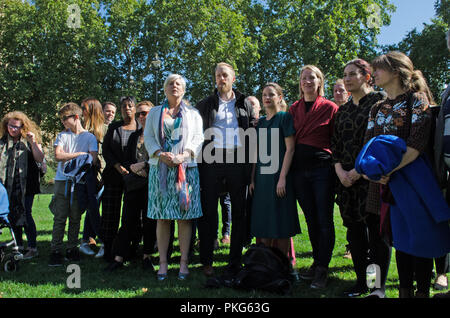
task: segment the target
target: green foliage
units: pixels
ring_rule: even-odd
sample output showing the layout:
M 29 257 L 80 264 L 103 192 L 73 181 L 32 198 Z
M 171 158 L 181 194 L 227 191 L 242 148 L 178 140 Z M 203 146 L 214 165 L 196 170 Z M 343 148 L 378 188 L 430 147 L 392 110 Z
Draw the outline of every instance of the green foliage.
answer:
M 450 84 L 450 75 L 448 71 L 450 66 L 450 54 L 447 47 L 446 34 L 449 29 L 449 12 L 445 8 L 449 8 L 450 0 L 437 0 L 435 5 L 436 11 L 436 18 L 432 19 L 431 24 L 424 24 L 423 30 L 419 33 L 416 28 L 409 32 L 401 42 L 395 45 L 385 47 L 383 51 L 398 50 L 408 55 L 411 59 L 416 69 L 421 70 L 424 75 L 431 90 L 436 103 L 440 105 L 441 95 L 445 84 Z
M 258 74 L 254 82 L 250 82 L 247 89 L 255 93 L 266 81 L 276 81 L 284 87 L 287 100 L 292 102 L 298 98 L 298 79 L 301 66 L 308 64 L 317 65 L 324 73 L 328 83 L 329 93 L 336 78 L 340 77 L 343 71 L 343 67 L 348 61 L 357 57 L 366 58 L 375 54 L 375 37 L 379 32 L 379 28 L 372 28 L 368 26 L 368 19 L 372 13 L 369 8 L 376 5 L 380 8 L 380 26 L 390 23 L 389 11 L 393 11 L 394 7 L 385 0 L 371 0 L 325 1 L 321 0 L 305 1 L 268 0 L 265 6 L 255 6 L 253 16 L 262 17 L 262 21 L 257 25 L 254 39 L 261 43 L 259 50 L 261 58 L 249 71 Z
M 160 102 L 164 97 L 162 86 L 167 75 L 175 72 L 184 75 L 188 84 L 186 96 L 194 104 L 213 91 L 214 85 L 214 68 L 216 63 L 224 61 L 234 65 L 237 71 L 237 88 L 246 93 L 259 96 L 261 87 L 268 81 L 276 81 L 284 88 L 287 101 L 291 103 L 297 99 L 299 69 L 306 64 L 316 64 L 325 73 L 328 97 L 335 79 L 341 76 L 343 67 L 347 61 L 359 57 L 370 61 L 378 52 L 376 37 L 381 26 L 390 24 L 390 13 L 396 8 L 387 0 L 268 0 L 264 1 L 246 0 L 107 0 L 103 1 L 71 0 L 52 1 L 48 0 L 23 1 L 4 0 L 0 6 L 0 115 L 12 109 L 21 109 L 37 121 L 42 129 L 53 133 L 61 129 L 59 121 L 55 120 L 56 111 L 61 104 L 69 101 L 80 102 L 85 97 L 94 96 L 103 101 L 108 100 L 117 101 L 122 95 L 135 95 L 138 100 L 146 99 Z M 436 10 L 441 16 L 436 32 L 442 32 L 448 13 L 448 0 L 436 2 Z M 79 5 L 79 27 L 71 28 L 69 19 L 74 13 L 67 10 L 71 4 Z M 436 69 L 444 65 L 433 63 L 433 67 L 426 71 L 430 80 L 441 86 L 445 77 L 435 75 Z M 151 66 L 156 54 L 163 62 L 158 71 Z M 378 24 L 371 23 L 374 14 Z M 422 46 L 429 47 L 424 40 Z
M 436 13 L 448 26 L 450 23 L 450 0 L 436 0 L 435 5 Z
M 107 38 L 106 27 L 97 13 L 98 2 L 76 1 L 71 0 L 59 1 L 37 0 L 30 4 L 26 2 L 6 0 L 2 10 L 3 14 L 0 20 L 1 35 L 0 40 L 0 66 L 2 70 L 0 74 L 0 100 L 2 112 L 6 112 L 12 109 L 22 110 L 32 117 L 40 126 L 42 130 L 51 132 L 60 129 L 59 121 L 55 120 L 58 107 L 63 103 L 70 101 L 79 102 L 86 96 L 96 96 L 103 97 L 104 86 L 101 77 L 103 67 L 101 59 L 104 53 L 104 49 Z M 78 4 L 83 13 L 79 29 L 67 27 L 69 15 L 68 5 L 74 3 Z

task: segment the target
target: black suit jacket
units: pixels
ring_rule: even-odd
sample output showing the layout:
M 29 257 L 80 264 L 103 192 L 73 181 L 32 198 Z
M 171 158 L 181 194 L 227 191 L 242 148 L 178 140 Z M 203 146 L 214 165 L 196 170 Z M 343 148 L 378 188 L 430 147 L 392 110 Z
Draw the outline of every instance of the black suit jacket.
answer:
M 127 166 L 127 153 L 131 151 L 130 142 L 129 138 L 127 145 L 122 145 L 121 133 L 119 128 L 124 125 L 124 121 L 122 120 L 120 121 L 114 122 L 109 125 L 107 132 L 104 138 L 102 148 L 104 157 L 106 164 L 105 168 L 103 172 L 103 179 L 105 183 L 116 184 L 122 184 L 122 177 L 118 171 L 113 167 L 117 162 L 126 168 L 129 167 L 129 162 Z M 136 121 L 136 127 L 138 127 L 138 123 Z M 138 128 L 137 129 L 133 134 L 137 132 Z
M 217 89 L 215 89 L 213 94 L 209 96 L 197 103 L 196 107 L 200 114 L 202 118 L 203 122 L 203 127 L 204 131 L 211 128 L 217 114 L 219 106 L 219 98 Z M 234 89 L 233 90 L 236 100 L 235 106 L 236 110 L 236 115 L 239 127 L 245 130 L 249 128 L 254 127 L 255 119 L 254 111 L 251 106 L 245 104 L 245 100 L 246 96 Z M 205 140 L 203 144 L 203 149 L 208 143 L 212 140 Z
M 255 126 L 256 119 L 251 105 L 246 105 L 245 100 L 246 96 L 234 89 L 233 90 L 236 99 L 235 108 L 239 128 L 242 128 L 244 131 L 250 128 L 254 128 Z M 212 127 L 219 107 L 219 100 L 218 91 L 216 88 L 213 94 L 200 101 L 196 106 L 202 118 L 204 131 Z M 249 164 L 249 140 L 241 140 L 245 148 L 246 158 L 246 163 L 249 165 L 246 169 L 246 176 L 248 180 L 250 179 L 251 167 Z M 203 149 L 213 140 L 205 140 L 203 144 Z M 199 163 L 199 170 L 201 174 L 205 163 Z

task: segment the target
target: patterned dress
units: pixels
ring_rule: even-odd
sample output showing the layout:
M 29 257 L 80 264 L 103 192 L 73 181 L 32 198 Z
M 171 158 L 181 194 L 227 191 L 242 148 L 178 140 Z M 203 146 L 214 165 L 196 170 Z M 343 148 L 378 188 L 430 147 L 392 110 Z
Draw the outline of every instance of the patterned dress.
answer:
M 412 148 L 422 153 L 427 149 L 431 127 L 431 113 L 428 101 L 424 94 L 408 92 L 393 99 L 388 99 L 379 103 L 372 108 L 370 112 L 366 135 L 364 141 L 366 143 L 373 137 L 380 135 L 395 135 L 405 140 L 408 147 Z M 366 207 L 366 211 L 370 213 L 380 214 L 380 185 L 377 183 L 369 182 L 369 188 Z
M 186 167 L 186 177 L 188 185 L 190 201 L 189 209 L 185 211 L 180 208 L 179 195 L 176 186 L 177 167 L 168 167 L 167 180 L 167 192 L 165 195 L 160 191 L 159 170 L 159 165 L 150 165 L 149 172 L 149 188 L 148 211 L 148 217 L 152 219 L 186 220 L 198 218 L 202 216 L 200 196 L 200 185 L 198 167 Z M 163 125 L 165 139 L 164 152 L 170 152 L 174 145 L 172 137 L 172 133 L 174 130 L 174 121 L 168 114 L 164 118 L 164 127 Z
M 378 102 L 385 99 L 385 94 L 378 92 L 371 92 L 365 96 L 359 101 L 359 105 L 355 105 L 352 98 L 345 104 L 341 106 L 335 116 L 335 121 L 334 132 L 331 141 L 331 147 L 333 155 L 333 164 L 341 163 L 343 169 L 349 171 L 353 169 L 355 165 L 355 161 L 364 144 L 364 137 L 366 132 L 370 109 Z M 337 177 L 336 184 L 336 202 L 340 208 L 340 212 L 344 225 L 348 227 L 351 223 L 363 221 L 366 215 L 365 211 L 368 188 L 368 180 L 361 178 L 349 188 L 344 187 Z

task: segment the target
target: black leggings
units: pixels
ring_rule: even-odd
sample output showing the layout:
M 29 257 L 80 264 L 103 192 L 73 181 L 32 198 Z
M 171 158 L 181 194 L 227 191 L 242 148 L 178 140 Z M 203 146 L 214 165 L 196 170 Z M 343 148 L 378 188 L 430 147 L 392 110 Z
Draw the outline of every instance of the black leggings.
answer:
M 368 214 L 365 222 L 354 222 L 349 224 L 347 235 L 355 271 L 357 278 L 357 284 L 360 286 L 366 286 L 366 270 L 368 265 L 373 263 L 379 265 L 381 273 L 380 281 L 381 285 L 380 288 L 384 291 L 389 268 L 391 256 L 391 248 L 382 238 L 379 233 L 380 215 Z
M 404 288 L 409 289 L 413 288 L 413 281 L 416 280 L 417 284 L 417 291 L 428 294 L 430 288 L 432 275 L 433 265 L 433 258 L 424 258 L 413 256 L 397 250 L 396 253 L 396 259 L 398 272 L 400 283 L 400 288 Z
M 450 253 L 445 255 L 439 258 L 434 258 L 437 275 L 438 274 L 444 274 L 449 272 Z

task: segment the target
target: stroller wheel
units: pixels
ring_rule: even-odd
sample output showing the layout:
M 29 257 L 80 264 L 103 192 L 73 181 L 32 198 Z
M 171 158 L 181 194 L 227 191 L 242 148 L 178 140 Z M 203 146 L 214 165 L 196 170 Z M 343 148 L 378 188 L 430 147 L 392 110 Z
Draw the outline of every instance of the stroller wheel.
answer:
M 5 259 L 3 264 L 3 268 L 5 272 L 14 272 L 18 269 L 18 265 L 17 261 L 14 260 L 14 256 L 12 255 L 8 255 Z

